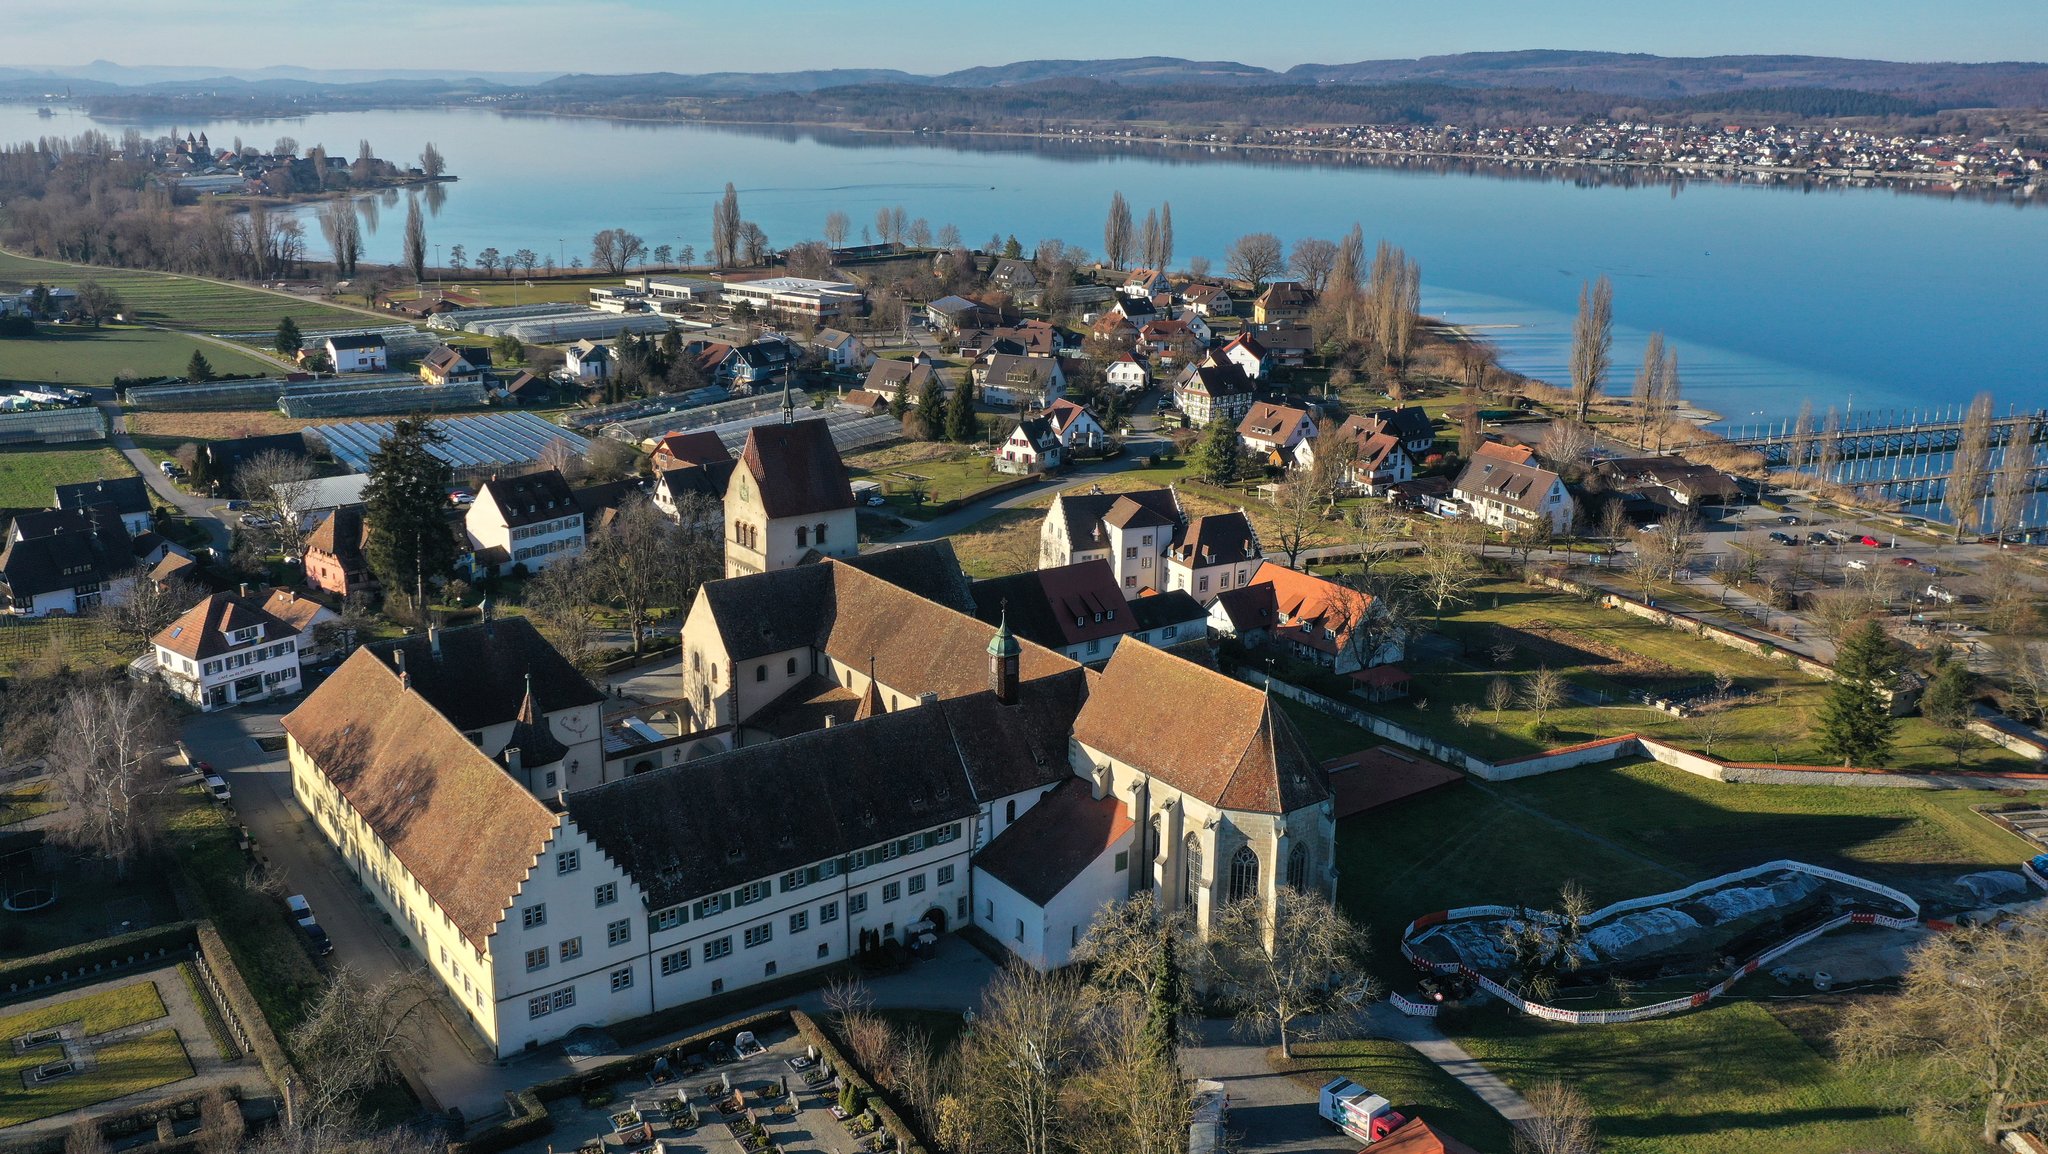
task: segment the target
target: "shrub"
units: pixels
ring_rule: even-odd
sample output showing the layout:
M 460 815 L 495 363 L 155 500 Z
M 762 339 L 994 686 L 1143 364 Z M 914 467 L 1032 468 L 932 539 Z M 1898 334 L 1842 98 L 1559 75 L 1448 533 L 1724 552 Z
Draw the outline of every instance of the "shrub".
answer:
M 1529 730 L 1530 736 L 1536 740 L 1546 742 L 1553 742 L 1559 739 L 1561 732 L 1558 726 L 1551 722 L 1545 720 L 1531 723 Z

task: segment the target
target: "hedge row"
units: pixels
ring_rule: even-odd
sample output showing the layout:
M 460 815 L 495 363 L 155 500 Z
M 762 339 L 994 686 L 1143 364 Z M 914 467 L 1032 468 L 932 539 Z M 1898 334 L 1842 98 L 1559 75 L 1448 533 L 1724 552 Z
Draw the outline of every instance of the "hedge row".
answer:
M 161 950 L 180 951 L 191 947 L 195 939 L 196 922 L 182 921 L 147 928 L 0 964 L 0 999 L 42 992 L 45 986 L 92 974 L 94 965 L 105 967 L 110 963 L 126 964 L 130 958 L 140 959 Z
M 878 1088 L 867 1079 L 866 1073 L 844 1055 L 828 1034 L 806 1012 L 791 1010 L 789 1015 L 800 1036 L 819 1051 L 838 1075 L 866 1097 L 869 1106 L 879 1117 L 883 1126 L 909 1154 L 927 1154 L 927 1149 L 922 1143 L 916 1131 L 886 1102 Z
M 707 1051 L 712 1041 L 727 1038 L 745 1029 L 760 1032 L 790 1021 L 795 1011 L 784 1009 L 759 1013 L 695 1033 L 677 1041 L 592 1069 L 540 1082 L 513 1096 L 513 1117 L 483 1129 L 460 1142 L 450 1144 L 450 1154 L 492 1154 L 551 1132 L 554 1124 L 545 1103 L 565 1098 L 580 1098 L 625 1078 L 643 1077 L 650 1073 L 659 1059 L 668 1058 L 673 1066 L 690 1053 Z
M 231 1029 L 239 1028 L 272 1085 L 280 1090 L 296 1079 L 296 1072 L 235 963 L 225 941 L 211 922 L 200 922 L 197 931 L 199 950 L 221 991 L 222 1009 Z
M 189 1092 L 183 1096 L 158 1100 L 93 1117 L 103 1137 L 115 1142 L 144 1131 L 157 1131 L 160 1121 L 188 1121 L 201 1117 L 201 1092 Z M 0 1154 L 66 1154 L 68 1147 L 68 1131 L 56 1130 L 0 1141 Z M 156 1141 L 148 1146 L 149 1154 L 188 1154 L 201 1150 L 211 1135 L 208 1126 L 203 1126 L 189 1134 Z

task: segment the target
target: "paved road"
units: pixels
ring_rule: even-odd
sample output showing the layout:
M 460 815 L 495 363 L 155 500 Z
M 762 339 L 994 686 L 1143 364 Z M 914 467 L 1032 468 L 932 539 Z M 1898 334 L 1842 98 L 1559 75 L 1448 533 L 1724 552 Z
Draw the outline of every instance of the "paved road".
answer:
M 158 499 L 176 509 L 206 530 L 217 555 L 225 557 L 230 550 L 230 534 L 222 516 L 225 510 L 225 502 L 212 498 L 193 495 L 180 490 L 160 469 L 161 458 L 153 458 L 138 447 L 127 430 L 125 409 L 113 398 L 111 389 L 91 389 L 96 404 L 107 419 L 111 444 L 137 469 Z

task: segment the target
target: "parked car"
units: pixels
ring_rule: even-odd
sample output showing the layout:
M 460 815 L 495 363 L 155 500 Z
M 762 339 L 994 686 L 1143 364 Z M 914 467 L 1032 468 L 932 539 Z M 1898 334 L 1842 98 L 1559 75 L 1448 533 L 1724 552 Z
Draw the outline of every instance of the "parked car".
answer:
M 1843 531 L 1836 529 L 1829 529 L 1824 531 L 1824 534 L 1829 541 L 1837 544 L 1846 543 L 1851 539 L 1849 535 Z
M 160 471 L 167 477 L 177 477 L 183 470 L 174 461 L 168 460 L 164 460 L 159 462 Z
M 1815 531 L 1807 534 L 1806 539 L 1809 544 L 1822 545 L 1831 543 L 1830 537 L 1824 532 Z
M 1880 548 L 1884 547 L 1883 543 L 1878 539 L 1873 536 L 1867 535 L 1863 535 L 1860 539 L 1861 544 L 1867 547 L 1876 548 Z
M 1869 562 L 1862 559 L 1850 559 L 1844 563 L 1846 568 L 1854 570 L 1865 570 L 1869 569 Z
M 1903 567 L 1918 567 L 1920 564 L 1917 559 L 1909 556 L 1899 556 L 1892 559 L 1894 564 Z
M 308 939 L 309 947 L 316 956 L 323 956 L 332 952 L 332 942 L 325 930 L 318 924 L 309 902 L 302 894 L 288 895 L 285 901 L 289 915 Z
M 1954 592 L 1938 584 L 1929 584 L 1924 592 L 1927 597 L 1945 604 L 1954 604 L 1958 598 Z
M 886 505 L 886 498 L 878 493 L 870 496 L 867 500 L 866 504 L 871 507 L 878 507 Z
M 461 489 L 456 489 L 448 492 L 448 498 L 451 503 L 457 505 L 466 505 L 473 504 L 475 500 L 475 493 Z
M 217 773 L 207 772 L 203 778 L 203 783 L 208 792 L 216 801 L 224 803 L 229 802 L 232 797 L 231 789 L 227 781 Z
M 1783 532 L 1773 531 L 1767 535 L 1771 541 L 1784 545 L 1791 546 L 1799 544 L 1798 539 Z
M 1783 525 L 1796 525 L 1800 523 L 1800 519 L 1797 515 L 1785 514 L 1778 517 L 1778 522 Z

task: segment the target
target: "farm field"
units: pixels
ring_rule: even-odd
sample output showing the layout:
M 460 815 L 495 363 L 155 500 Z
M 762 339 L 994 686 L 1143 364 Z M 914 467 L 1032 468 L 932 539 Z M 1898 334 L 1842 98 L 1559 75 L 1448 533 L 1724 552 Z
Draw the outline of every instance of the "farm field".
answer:
M 35 340 L 11 340 L 0 346 L 0 377 L 24 382 L 53 383 L 75 387 L 109 387 L 123 373 L 140 377 L 183 376 L 195 348 L 203 353 L 216 374 L 273 375 L 285 371 L 279 364 L 176 332 L 129 326 L 110 326 L 99 329 L 43 326 Z
M 125 420 L 127 429 L 142 447 L 161 447 L 167 442 L 171 448 L 186 441 L 224 439 L 260 435 L 271 435 L 295 432 L 344 418 L 288 418 L 273 408 L 216 410 L 128 410 Z
M 360 313 L 231 284 L 150 271 L 79 265 L 0 252 L 0 283 L 45 284 L 72 288 L 82 280 L 95 280 L 119 293 L 131 319 L 162 327 L 208 331 L 248 331 L 273 329 L 284 316 L 290 315 L 304 328 L 360 324 L 369 319 Z
M 1827 685 L 1786 663 L 1733 650 L 1574 596 L 1500 578 L 1478 584 L 1464 609 L 1445 614 L 1440 633 L 1463 648 L 1463 656 L 1423 656 L 1405 663 L 1419 682 L 1414 699 L 1374 707 L 1374 711 L 1490 760 L 1522 755 L 1592 739 L 1637 731 L 1693 749 L 1706 749 L 1710 722 L 1678 717 L 1636 702 L 1637 692 L 1664 694 L 1711 691 L 1716 676 L 1725 674 L 1743 695 L 1711 722 L 1714 755 L 1737 761 L 1812 762 L 1820 759 L 1813 740 Z M 1487 704 L 1488 684 L 1499 677 L 1519 691 L 1539 665 L 1563 672 L 1575 694 L 1546 717 L 1560 732 L 1544 740 L 1530 734 L 1536 714 L 1519 702 L 1497 714 Z M 1936 744 L 1937 728 L 1918 716 L 1901 719 L 1890 768 L 1953 769 L 1955 755 Z M 1966 768 L 2021 770 L 2033 764 L 2003 749 L 1982 741 L 1967 753 Z M 1480 710 L 1468 726 L 1455 720 L 1455 707 L 1469 703 Z
M 11 445 L 0 449 L 0 508 L 39 509 L 50 507 L 55 485 L 132 476 L 136 471 L 120 452 L 108 446 L 82 447 L 71 445 Z

